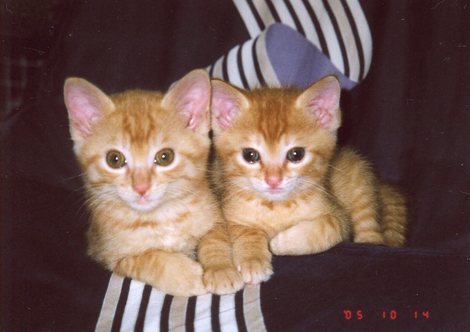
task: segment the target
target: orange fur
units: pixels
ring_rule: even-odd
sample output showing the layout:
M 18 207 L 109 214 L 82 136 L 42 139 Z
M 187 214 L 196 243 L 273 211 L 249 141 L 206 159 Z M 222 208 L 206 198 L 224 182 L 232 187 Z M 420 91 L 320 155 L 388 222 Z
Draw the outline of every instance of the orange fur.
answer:
M 85 80 L 72 78 L 65 82 L 65 100 L 69 113 L 71 134 L 74 141 L 74 151 L 85 175 L 84 179 L 92 221 L 88 233 L 88 254 L 107 268 L 119 274 L 141 280 L 169 294 L 188 296 L 202 294 L 208 291 L 221 294 L 234 292 L 242 287 L 241 277 L 233 265 L 230 243 L 219 207 L 208 185 L 206 168 L 210 143 L 208 136 L 209 116 L 210 81 L 204 71 L 197 70 L 188 74 L 166 93 L 142 91 L 127 91 L 109 97 Z M 115 169 L 107 163 L 107 153 L 112 150 L 121 151 L 126 159 L 125 165 Z M 167 167 L 156 163 L 156 153 L 165 149 L 171 149 L 174 153 L 174 160 Z
M 341 119 L 339 108 L 339 85 L 333 77 L 327 77 L 303 91 L 287 88 L 264 88 L 248 91 L 238 89 L 220 80 L 212 80 L 212 125 L 217 158 L 214 173 L 222 201 L 223 210 L 234 246 L 234 261 L 246 283 L 256 283 L 267 280 L 272 273 L 271 262 L 271 252 L 278 255 L 297 255 L 318 253 L 351 238 L 356 242 L 402 245 L 404 237 L 404 206 L 399 193 L 381 185 L 379 194 L 378 182 L 368 163 L 352 150 L 336 148 L 337 132 Z M 293 148 L 303 148 L 306 156 L 299 161 L 289 161 L 287 156 Z M 259 153 L 259 160 L 244 160 L 243 154 L 246 149 L 253 149 Z M 384 224 L 380 223 L 382 211 Z

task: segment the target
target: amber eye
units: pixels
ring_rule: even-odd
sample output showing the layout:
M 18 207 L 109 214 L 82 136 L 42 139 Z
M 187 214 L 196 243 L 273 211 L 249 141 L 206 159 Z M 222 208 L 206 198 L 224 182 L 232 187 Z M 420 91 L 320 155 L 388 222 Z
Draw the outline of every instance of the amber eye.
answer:
M 107 164 L 112 168 L 114 169 L 118 169 L 123 167 L 126 166 L 127 162 L 126 158 L 125 158 L 124 154 L 119 151 L 115 150 L 110 150 L 112 151 L 107 152 L 106 159 Z
M 300 147 L 296 147 L 291 149 L 287 152 L 286 158 L 291 162 L 295 163 L 299 162 L 304 158 L 305 154 L 305 149 Z
M 258 151 L 254 149 L 250 148 L 246 148 L 242 150 L 242 155 L 244 159 L 244 160 L 251 164 L 253 164 L 259 161 L 260 161 L 260 156 Z
M 173 149 L 165 148 L 156 153 L 154 160 L 154 163 L 160 166 L 167 166 L 171 164 L 173 162 L 174 158 L 174 153 Z

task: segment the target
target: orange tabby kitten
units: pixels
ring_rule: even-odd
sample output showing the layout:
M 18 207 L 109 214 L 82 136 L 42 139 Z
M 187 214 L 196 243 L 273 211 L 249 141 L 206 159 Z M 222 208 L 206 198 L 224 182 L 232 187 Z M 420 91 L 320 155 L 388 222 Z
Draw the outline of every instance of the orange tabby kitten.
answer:
M 336 78 L 329 76 L 319 81 L 303 91 L 294 89 L 268 88 L 246 91 L 238 89 L 220 80 L 212 80 L 212 124 L 216 154 L 216 175 L 223 201 L 223 213 L 228 223 L 233 245 L 233 259 L 246 283 L 257 283 L 267 280 L 272 273 L 271 252 L 278 255 L 301 255 L 321 252 L 351 237 L 356 242 L 365 242 L 398 246 L 403 244 L 406 218 L 404 200 L 397 191 L 386 185 L 379 185 L 368 163 L 350 149 L 336 149 L 337 130 L 340 125 L 340 112 L 339 108 L 340 86 Z
M 68 78 L 63 89 L 69 115 L 71 135 L 74 143 L 74 151 L 82 168 L 91 216 L 91 224 L 88 234 L 88 251 L 91 256 L 110 270 L 145 282 L 169 294 L 187 296 L 202 294 L 208 291 L 220 294 L 235 292 L 244 285 L 232 262 L 230 242 L 221 213 L 208 185 L 206 170 L 210 141 L 208 134 L 210 127 L 210 79 L 204 70 L 194 70 L 179 81 L 166 93 L 139 91 L 129 91 L 109 96 L 90 83 L 80 78 Z M 200 264 L 194 260 L 196 249 Z

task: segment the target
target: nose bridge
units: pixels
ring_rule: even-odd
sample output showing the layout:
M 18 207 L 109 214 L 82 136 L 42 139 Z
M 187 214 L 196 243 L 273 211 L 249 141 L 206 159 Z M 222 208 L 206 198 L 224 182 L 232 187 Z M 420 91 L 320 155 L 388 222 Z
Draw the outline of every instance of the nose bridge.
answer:
M 282 182 L 283 178 L 283 173 L 282 166 L 278 165 L 270 165 L 265 168 L 265 182 L 272 188 L 276 188 L 280 186 Z
M 277 178 L 282 179 L 283 175 L 282 165 L 270 164 L 272 165 L 267 165 L 265 168 L 265 174 L 268 179 L 268 177 L 273 178 Z
M 142 195 L 150 188 L 151 184 L 151 174 L 150 170 L 145 167 L 138 167 L 133 170 L 131 174 L 132 184 L 132 188 L 137 192 Z

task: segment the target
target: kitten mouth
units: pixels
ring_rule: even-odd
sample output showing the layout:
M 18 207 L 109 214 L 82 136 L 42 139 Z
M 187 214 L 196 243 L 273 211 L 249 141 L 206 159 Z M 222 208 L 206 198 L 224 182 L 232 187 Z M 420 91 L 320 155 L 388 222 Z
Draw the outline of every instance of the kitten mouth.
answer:
M 150 200 L 150 199 L 143 196 L 140 197 L 127 203 L 130 205 L 131 209 L 132 208 L 139 211 L 148 211 L 153 209 L 157 205 L 155 200 Z
M 270 200 L 275 201 L 286 199 L 288 196 L 290 191 L 285 189 L 286 188 L 270 188 L 260 192 L 263 197 Z
M 281 188 L 270 188 L 266 191 L 270 194 L 280 194 L 285 193 L 285 189 Z

